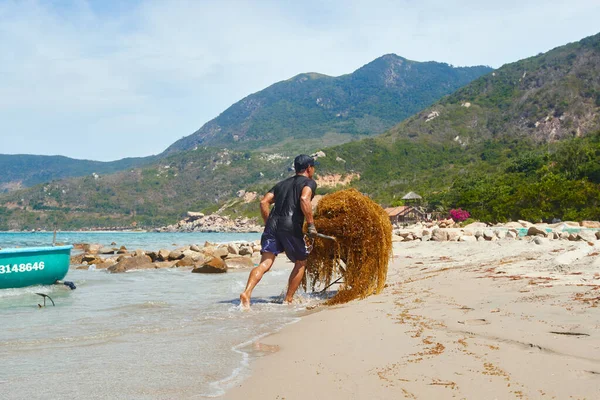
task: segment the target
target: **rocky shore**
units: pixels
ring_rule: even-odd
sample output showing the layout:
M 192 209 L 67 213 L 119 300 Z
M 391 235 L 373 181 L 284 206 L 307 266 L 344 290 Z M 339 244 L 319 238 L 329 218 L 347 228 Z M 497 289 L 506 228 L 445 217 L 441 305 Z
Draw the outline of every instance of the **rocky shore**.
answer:
M 395 228 L 393 238 L 394 242 L 423 241 L 459 241 L 463 242 L 472 241 L 494 241 L 503 239 L 521 240 L 525 237 L 534 237 L 535 244 L 541 244 L 546 240 L 555 240 L 584 241 L 593 242 L 600 239 L 600 222 L 590 221 L 574 222 L 570 221 L 551 224 L 540 223 L 535 224 L 525 221 L 512 222 L 491 226 L 485 223 L 477 222 L 461 227 L 450 220 L 435 223 L 417 224 L 401 228 Z
M 263 228 L 257 224 L 255 219 L 251 218 L 239 217 L 232 220 L 230 217 L 217 214 L 206 215 L 202 213 L 188 211 L 186 217 L 175 224 L 155 229 L 156 232 L 213 232 L 236 233 L 244 233 L 261 232 Z
M 189 267 L 193 273 L 223 273 L 230 269 L 252 268 L 260 261 L 260 242 L 248 242 L 221 244 L 207 242 L 203 245 L 192 245 L 180 247 L 173 250 L 162 249 L 149 251 L 138 249 L 131 251 L 124 246 L 119 247 L 105 246 L 97 244 L 75 244 L 74 249 L 82 252 L 71 257 L 71 267 L 79 269 L 105 269 L 112 273 L 120 273 L 132 270 Z

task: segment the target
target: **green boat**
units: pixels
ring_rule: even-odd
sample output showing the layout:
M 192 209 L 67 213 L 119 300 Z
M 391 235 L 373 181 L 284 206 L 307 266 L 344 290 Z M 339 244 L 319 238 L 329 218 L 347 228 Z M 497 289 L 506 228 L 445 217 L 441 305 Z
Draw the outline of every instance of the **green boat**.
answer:
M 34 285 L 48 285 L 53 284 L 63 279 L 68 272 L 70 261 L 70 253 L 72 246 L 16 248 L 0 249 L 0 289 L 24 287 Z

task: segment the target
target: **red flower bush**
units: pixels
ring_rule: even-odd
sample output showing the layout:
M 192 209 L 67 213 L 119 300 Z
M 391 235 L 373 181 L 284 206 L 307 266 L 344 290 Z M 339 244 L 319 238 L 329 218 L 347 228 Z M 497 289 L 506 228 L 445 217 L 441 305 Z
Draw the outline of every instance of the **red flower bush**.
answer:
M 461 222 L 466 220 L 470 217 L 470 213 L 467 211 L 460 208 L 458 209 L 454 209 L 450 210 L 450 217 L 456 222 Z

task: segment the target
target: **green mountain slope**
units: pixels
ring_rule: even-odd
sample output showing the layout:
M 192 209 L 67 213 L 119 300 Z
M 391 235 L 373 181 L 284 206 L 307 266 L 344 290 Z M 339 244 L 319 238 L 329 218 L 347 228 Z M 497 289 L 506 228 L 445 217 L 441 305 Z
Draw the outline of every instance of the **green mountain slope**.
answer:
M 379 136 L 322 149 L 325 154 L 317 171 L 319 175 L 361 174 L 352 184 L 384 205 L 398 204 L 401 196 L 411 190 L 420 193 L 432 209 L 446 210 L 460 206 L 477 218 L 489 221 L 500 221 L 519 218 L 532 220 L 573 219 L 600 219 L 600 135 L 598 89 L 598 72 L 600 68 L 600 34 L 538 56 L 507 65 L 471 83 Z M 0 229 L 44 227 L 57 223 L 64 227 L 128 225 L 133 222 L 145 226 L 154 226 L 174 221 L 187 210 L 213 211 L 226 204 L 230 206 L 226 211 L 235 215 L 258 212 L 256 203 L 245 204 L 235 193 L 239 190 L 255 190 L 262 194 L 277 180 L 288 174 L 291 157 L 267 155 L 262 152 L 226 150 L 200 146 L 195 150 L 174 154 L 149 166 L 113 175 L 64 180 L 0 196 Z
M 74 159 L 62 156 L 22 155 L 8 155 L 0 154 L 0 193 L 64 178 L 87 175 L 94 173 L 103 174 L 111 173 L 148 164 L 154 161 L 156 157 L 134 158 L 126 158 L 118 161 L 104 162 Z
M 492 69 L 484 66 L 456 68 L 443 63 L 410 61 L 392 53 L 379 58 L 348 75 L 334 77 L 313 73 L 302 74 L 283 82 L 277 83 L 238 102 L 204 125 L 195 133 L 176 142 L 167 149 L 167 153 L 192 149 L 199 145 L 206 146 L 224 146 L 235 149 L 259 149 L 291 152 L 338 144 L 366 136 L 379 134 L 439 99 Z
M 543 54 L 506 65 L 497 70 L 478 79 L 441 100 L 433 106 L 411 117 L 388 132 L 386 137 L 426 137 L 432 140 L 443 141 L 455 140 L 464 143 L 502 137 L 527 137 L 537 142 L 543 142 L 583 136 L 600 128 L 600 33 L 577 42 L 562 46 Z

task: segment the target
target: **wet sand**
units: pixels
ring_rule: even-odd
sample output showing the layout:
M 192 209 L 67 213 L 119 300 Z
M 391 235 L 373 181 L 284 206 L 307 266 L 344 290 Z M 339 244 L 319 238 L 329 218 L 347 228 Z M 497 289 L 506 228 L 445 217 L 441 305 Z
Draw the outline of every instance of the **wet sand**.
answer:
M 385 290 L 379 295 L 337 307 L 328 307 L 262 340 L 257 346 L 280 350 L 253 362 L 251 377 L 225 394 L 225 399 L 430 399 L 436 398 L 495 399 L 600 399 L 600 242 L 545 241 L 540 246 L 526 239 L 490 242 L 415 242 L 395 243 Z

